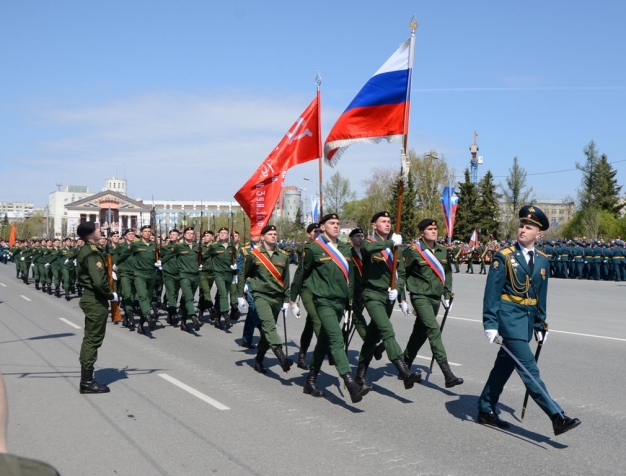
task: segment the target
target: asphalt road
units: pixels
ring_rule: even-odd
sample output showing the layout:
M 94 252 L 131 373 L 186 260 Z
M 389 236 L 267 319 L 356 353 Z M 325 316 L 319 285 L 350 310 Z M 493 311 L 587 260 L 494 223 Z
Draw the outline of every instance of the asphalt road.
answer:
M 149 338 L 110 323 L 96 367 L 96 379 L 111 386 L 111 394 L 80 396 L 78 355 L 82 337 L 83 317 L 76 298 L 69 302 L 43 294 L 15 279 L 14 265 L 0 265 L 0 367 L 4 374 L 9 400 L 9 448 L 12 453 L 48 461 L 64 475 L 317 475 L 331 473 L 345 475 L 549 475 L 626 475 L 626 463 L 623 452 L 626 429 L 624 362 L 626 354 L 626 316 L 624 312 L 624 283 L 550 280 L 548 320 L 552 329 L 540 361 L 541 374 L 553 398 L 572 416 L 582 419 L 581 427 L 555 438 L 547 416 L 531 401 L 524 422 L 519 419 L 524 392 L 520 378 L 513 374 L 500 400 L 501 417 L 513 424 L 508 432 L 476 424 L 476 401 L 494 361 L 497 346 L 489 345 L 482 332 L 481 311 L 485 276 L 454 274 L 455 302 L 443 336 L 453 371 L 466 380 L 464 384 L 447 391 L 439 368 L 413 389 L 406 391 L 386 357 L 371 364 L 370 376 L 378 391 L 369 393 L 360 404 L 353 405 L 341 387 L 335 369 L 325 365 L 317 381 L 327 394 L 323 400 L 302 394 L 305 373 L 295 367 L 286 375 L 271 353 L 265 359 L 270 372 L 265 377 L 252 370 L 255 351 L 239 347 L 243 322 L 237 323 L 229 334 L 206 325 L 198 333 L 187 334 L 162 323 Z M 401 347 L 408 341 L 413 319 L 395 311 L 392 319 Z M 289 352 L 294 358 L 304 321 L 288 318 Z M 431 349 L 423 348 L 416 363 L 427 373 Z M 356 335 L 350 348 L 350 360 L 355 368 L 361 341 Z

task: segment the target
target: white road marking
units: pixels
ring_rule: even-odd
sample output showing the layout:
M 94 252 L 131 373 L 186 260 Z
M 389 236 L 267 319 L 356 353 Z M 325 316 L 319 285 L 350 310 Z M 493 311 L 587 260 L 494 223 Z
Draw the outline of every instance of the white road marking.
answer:
M 81 329 L 81 327 L 68 320 L 64 318 L 59 318 L 60 320 L 73 327 L 77 329 Z
M 2 283 L 0 283 L 0 286 L 5 287 L 7 287 L 6 284 Z
M 31 302 L 30 301 L 32 300 L 27 297 L 23 295 L 20 295 L 20 297 L 21 297 L 27 301 Z
M 213 406 L 219 410 L 229 410 L 230 408 L 217 401 L 193 388 L 166 374 L 158 374 L 160 377 L 200 399 Z
M 422 359 L 430 361 L 433 358 L 431 357 L 424 356 L 418 355 L 415 357 Z M 447 363 L 452 366 L 462 366 L 462 364 L 450 362 Z

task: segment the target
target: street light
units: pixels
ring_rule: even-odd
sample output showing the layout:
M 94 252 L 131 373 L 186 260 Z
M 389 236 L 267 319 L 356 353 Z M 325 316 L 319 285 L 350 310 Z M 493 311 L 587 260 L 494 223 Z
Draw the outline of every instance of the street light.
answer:
M 304 180 L 307 181 L 311 182 L 317 185 L 318 186 L 319 196 L 319 205 L 320 209 L 319 212 L 321 217 L 323 213 L 323 205 L 322 188 L 321 183 L 311 179 L 304 177 Z

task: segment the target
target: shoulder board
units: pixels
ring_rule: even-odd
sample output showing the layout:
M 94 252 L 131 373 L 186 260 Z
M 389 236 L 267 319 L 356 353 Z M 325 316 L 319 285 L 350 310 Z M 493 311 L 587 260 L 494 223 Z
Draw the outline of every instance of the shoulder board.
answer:
M 536 249 L 536 250 L 538 254 L 543 256 L 547 258 L 549 258 L 549 256 L 544 252 L 538 249 Z
M 513 253 L 515 250 L 515 246 L 510 246 L 512 247 L 505 248 L 500 250 L 500 254 L 501 253 L 506 256 L 507 255 Z
M 136 243 L 140 241 L 140 240 L 141 239 L 137 238 L 132 242 L 135 243 Z
M 98 251 L 100 250 L 96 247 L 98 246 L 92 245 L 90 245 L 91 250 L 94 251 Z
M 281 254 L 288 255 L 289 255 L 289 253 L 282 249 L 278 248 L 278 250 Z

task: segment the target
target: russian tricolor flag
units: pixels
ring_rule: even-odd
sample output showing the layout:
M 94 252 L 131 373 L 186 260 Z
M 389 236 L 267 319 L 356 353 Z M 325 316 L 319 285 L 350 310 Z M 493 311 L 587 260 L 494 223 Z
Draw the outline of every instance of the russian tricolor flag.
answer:
M 412 35 L 383 65 L 370 79 L 356 96 L 334 125 L 326 140 L 324 147 L 325 160 L 332 166 L 337 162 L 347 147 L 354 143 L 377 143 L 385 139 L 389 142 L 402 140 L 408 126 L 408 114 L 410 103 L 410 94 L 411 74 L 413 66 L 414 36 Z

